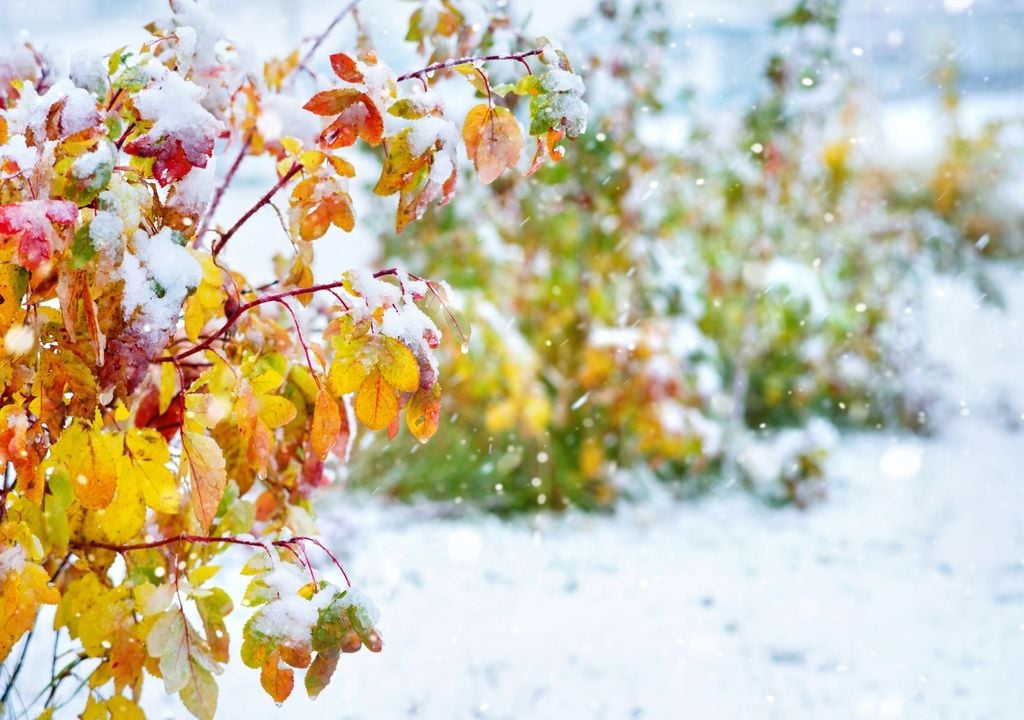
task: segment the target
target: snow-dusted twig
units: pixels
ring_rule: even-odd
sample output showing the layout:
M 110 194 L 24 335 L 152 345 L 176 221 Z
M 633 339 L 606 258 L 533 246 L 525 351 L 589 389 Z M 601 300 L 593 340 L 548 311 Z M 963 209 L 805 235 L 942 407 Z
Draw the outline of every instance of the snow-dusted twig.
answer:
M 483 56 L 473 56 L 451 59 L 435 63 L 426 67 L 398 76 L 397 81 L 402 81 L 414 78 L 420 78 L 431 73 L 462 65 L 494 61 L 502 61 L 511 60 L 521 62 L 530 73 L 529 65 L 525 62 L 526 58 L 539 55 L 543 52 L 543 48 L 539 48 L 514 54 L 499 54 Z

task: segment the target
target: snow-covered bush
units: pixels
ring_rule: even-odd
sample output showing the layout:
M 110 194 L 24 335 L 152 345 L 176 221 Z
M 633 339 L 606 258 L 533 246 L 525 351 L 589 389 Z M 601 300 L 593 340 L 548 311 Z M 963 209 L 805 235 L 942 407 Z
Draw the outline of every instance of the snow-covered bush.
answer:
M 602 3 L 577 32 L 595 51 L 586 69 L 593 108 L 591 127 L 571 159 L 537 173 L 535 189 L 496 182 L 472 209 L 448 208 L 419 227 L 421 252 L 409 259 L 420 272 L 445 275 L 461 297 L 476 331 L 468 346 L 448 346 L 453 372 L 447 387 L 453 431 L 431 446 L 411 448 L 398 440 L 379 454 L 368 454 L 352 481 L 401 496 L 473 501 L 498 511 L 607 505 L 628 488 L 629 469 L 647 465 L 683 491 L 738 480 L 767 498 L 804 504 L 824 494 L 823 460 L 833 436 L 826 428 L 901 425 L 923 431 L 929 423 L 928 360 L 907 321 L 930 271 L 978 271 L 978 251 L 959 229 L 934 212 L 893 201 L 906 169 L 889 168 L 850 141 L 872 114 L 855 77 L 835 56 L 838 3 L 805 1 L 777 22 L 781 52 L 768 59 L 763 90 L 748 115 L 732 123 L 674 84 L 680 69 L 667 67 L 672 39 L 659 3 Z M 956 240 L 936 245 L 940 230 Z M 388 252 L 405 253 L 404 246 L 391 242 Z
M 333 478 L 324 466 L 347 460 L 357 426 L 397 434 L 401 416 L 412 435 L 425 443 L 438 427 L 444 369 L 434 356 L 446 321 L 463 333 L 445 285 L 393 267 L 314 278 L 313 251 L 331 227 L 352 231 L 357 211 L 347 189 L 356 169 L 344 155 L 358 141 L 373 149 L 382 167 L 375 192 L 398 196 L 397 231 L 454 196 L 460 133 L 433 86 L 456 69 L 488 88 L 488 67 L 508 62 L 521 76 L 510 91 L 527 102 L 534 170 L 562 156 L 564 138 L 573 139 L 587 124 L 582 85 L 563 52 L 545 39 L 491 53 L 501 22 L 468 22 L 459 2 L 425 3 L 413 16 L 411 38 L 430 51 L 424 68 L 398 75 L 381 60 L 361 33 L 358 55 L 331 54 L 331 75 L 316 74 L 315 53 L 353 3 L 304 52 L 264 62 L 225 35 L 209 7 L 198 0 L 170 0 L 171 15 L 147 27 L 153 37 L 139 49 L 75 55 L 67 75 L 56 60 L 25 46 L 0 56 L 0 469 L 0 661 L 5 661 L 0 713 L 40 712 L 46 718 L 75 700 L 88 718 L 141 717 L 137 704 L 146 675 L 158 678 L 197 718 L 212 718 L 217 705 L 216 676 L 229 660 L 228 616 L 236 601 L 213 581 L 216 557 L 231 545 L 250 549 L 244 605 L 254 608 L 240 639 L 243 662 L 259 671 L 262 687 L 279 703 L 291 694 L 299 670 L 312 697 L 329 683 L 342 653 L 382 649 L 374 605 L 350 585 L 338 558 L 316 537 L 314 492 Z M 494 92 L 469 112 L 461 134 L 483 182 L 492 182 L 517 163 L 526 143 L 523 127 Z M 228 265 L 222 252 L 246 223 L 280 194 L 289 205 L 279 219 L 295 253 L 277 263 L 277 278 L 259 287 Z M 55 643 L 52 678 L 20 678 L 36 685 L 14 694 L 26 653 L 11 654 L 22 636 L 27 649 L 41 605 L 56 605 L 53 628 L 72 642 L 60 665 Z M 220 226 L 214 216 L 241 164 L 258 155 L 277 161 L 265 193 L 231 225 Z

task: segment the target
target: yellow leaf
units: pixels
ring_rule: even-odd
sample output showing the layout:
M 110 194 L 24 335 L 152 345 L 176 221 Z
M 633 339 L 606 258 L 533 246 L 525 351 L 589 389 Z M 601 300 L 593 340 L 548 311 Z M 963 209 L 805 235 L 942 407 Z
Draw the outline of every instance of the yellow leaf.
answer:
M 169 407 L 177 392 L 178 380 L 177 371 L 173 363 L 161 363 L 160 370 L 160 378 L 158 408 L 160 415 L 164 414 Z
M 377 367 L 387 382 L 399 390 L 405 392 L 414 392 L 420 387 L 420 371 L 418 362 L 411 350 L 400 341 L 394 338 L 386 336 L 383 339 L 383 347 Z
M 109 699 L 106 703 L 109 714 L 110 720 L 145 720 L 145 715 L 139 706 L 131 700 L 121 695 L 116 695 Z
M 117 480 L 117 486 L 114 498 L 106 507 L 96 512 L 96 522 L 110 543 L 123 544 L 131 540 L 142 527 L 145 521 L 146 510 L 136 478 L 123 473 Z
M 35 621 L 36 614 L 41 604 L 56 604 L 61 599 L 58 591 L 49 584 L 49 576 L 42 567 L 34 563 L 26 563 L 20 572 L 7 571 L 0 580 L 0 662 L 4 661 L 19 638 L 31 628 Z M 0 559 L 5 553 L 17 551 L 12 547 L 0 546 Z
M 226 485 L 226 474 L 224 457 L 220 448 L 211 437 L 198 433 L 185 431 L 182 435 L 183 451 L 187 459 L 192 481 L 192 497 L 195 514 L 200 526 L 204 532 L 208 531 L 212 524 Z
M 397 415 L 399 407 L 398 402 L 399 396 L 397 390 L 387 382 L 379 371 L 375 370 L 366 377 L 360 386 L 355 398 L 355 410 L 357 418 L 370 429 L 376 431 L 388 427 Z
M 222 287 L 223 279 L 222 273 L 209 253 L 203 253 L 196 251 L 190 251 L 201 266 L 203 271 L 202 279 L 197 289 L 186 301 L 184 318 L 186 334 L 191 341 L 197 342 L 203 327 L 213 318 L 223 313 L 224 292 Z
M 325 390 L 320 390 L 317 395 L 311 430 L 311 438 L 313 450 L 322 460 L 326 460 L 329 453 L 335 444 L 341 431 L 341 417 L 337 399 L 329 392 Z
M 156 430 L 131 428 L 125 434 L 126 450 L 121 469 L 122 476 L 130 478 L 138 487 L 147 505 L 158 512 L 172 514 L 178 511 L 180 500 L 179 492 L 176 480 L 167 465 L 170 459 L 170 451 L 164 438 Z
M 272 395 L 263 395 L 258 398 L 258 416 L 271 430 L 287 424 L 296 417 L 297 411 L 293 403 L 284 397 Z
M 348 394 L 358 389 L 370 372 L 363 361 L 357 357 L 336 357 L 329 369 L 327 379 L 330 390 L 337 396 Z
M 122 452 L 120 436 L 104 433 L 98 426 L 88 430 L 82 420 L 76 419 L 66 428 L 53 448 L 51 458 L 47 460 L 47 465 L 63 465 L 66 469 L 75 495 L 84 508 L 95 510 L 103 509 L 113 500 L 117 485 L 117 472 Z

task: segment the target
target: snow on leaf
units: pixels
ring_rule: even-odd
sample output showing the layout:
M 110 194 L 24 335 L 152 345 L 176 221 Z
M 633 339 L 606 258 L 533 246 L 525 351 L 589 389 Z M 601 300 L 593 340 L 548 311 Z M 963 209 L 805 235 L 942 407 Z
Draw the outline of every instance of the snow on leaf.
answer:
M 17 238 L 17 252 L 19 264 L 30 270 L 35 270 L 52 259 L 59 242 L 59 238 L 54 229 L 53 224 L 71 225 L 78 218 L 78 207 L 72 202 L 64 200 L 31 200 L 29 201 L 12 203 L 0 206 L 0 247 L 4 245 L 3 236 Z
M 169 69 L 155 82 L 135 95 L 133 102 L 141 118 L 153 121 L 153 126 L 144 134 L 124 146 L 127 153 L 141 157 L 154 158 L 153 174 L 159 183 L 164 186 L 181 179 L 194 167 L 204 168 L 213 151 L 215 139 L 224 129 L 223 124 L 199 103 L 206 91 Z

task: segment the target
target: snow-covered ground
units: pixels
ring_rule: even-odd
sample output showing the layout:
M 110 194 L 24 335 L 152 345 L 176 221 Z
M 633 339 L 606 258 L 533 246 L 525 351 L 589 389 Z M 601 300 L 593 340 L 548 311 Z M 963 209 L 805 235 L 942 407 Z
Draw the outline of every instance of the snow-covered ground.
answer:
M 945 419 L 934 437 L 869 434 L 844 437 L 831 462 L 830 500 L 807 511 L 767 509 L 735 491 L 685 505 L 655 496 L 645 504 L 622 507 L 614 517 L 575 515 L 504 522 L 492 517 L 439 520 L 414 509 L 362 504 L 339 495 L 321 523 L 333 546 L 343 549 L 353 579 L 376 599 L 383 613 L 384 653 L 345 656 L 332 686 L 313 704 L 298 692 L 279 710 L 259 691 L 257 674 L 236 663 L 222 679 L 222 717 L 446 718 L 1020 718 L 1024 712 L 1024 490 L 1020 472 L 1024 449 L 1024 271 L 1002 272 L 1008 312 L 978 302 L 977 292 L 959 280 L 935 281 L 927 291 L 929 346 L 949 365 Z M 165 717 L 185 717 L 154 682 L 146 703 Z

